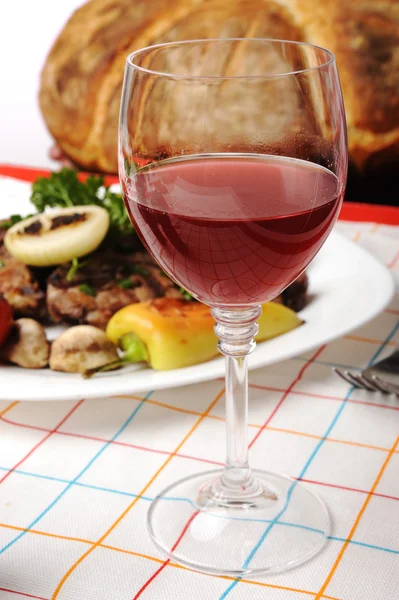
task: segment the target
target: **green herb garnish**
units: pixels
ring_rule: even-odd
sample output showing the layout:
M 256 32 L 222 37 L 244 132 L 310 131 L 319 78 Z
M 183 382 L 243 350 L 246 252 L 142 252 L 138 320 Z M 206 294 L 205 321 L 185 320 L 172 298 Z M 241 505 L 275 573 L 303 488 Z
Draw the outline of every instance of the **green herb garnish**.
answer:
M 132 271 L 133 273 L 141 275 L 145 277 L 150 275 L 150 272 L 146 269 L 144 268 L 140 265 L 133 265 L 132 267 Z
M 182 287 L 179 287 L 179 290 L 184 299 L 188 300 L 192 300 L 194 299 L 189 292 Z
M 104 177 L 91 175 L 83 182 L 79 180 L 77 172 L 73 169 L 65 168 L 58 172 L 54 172 L 48 177 L 39 177 L 32 185 L 31 201 L 39 213 L 47 208 L 80 206 L 85 205 L 96 205 L 106 209 L 110 217 L 110 228 L 122 232 L 129 232 L 133 230 L 121 195 L 110 191 L 109 187 L 104 185 Z
M 5 265 L 4 261 L 0 260 L 0 269 L 4 267 Z
M 83 265 L 87 263 L 87 261 L 80 263 L 78 258 L 74 258 L 73 260 L 72 258 L 72 263 L 70 268 L 66 276 L 66 280 L 69 282 L 72 282 L 74 278 L 76 273 Z
M 8 220 L 4 221 L 0 224 L 0 228 L 3 229 L 8 229 L 12 227 L 15 224 L 29 217 L 23 217 L 20 215 L 11 215 Z M 33 215 L 28 215 L 31 216 Z
M 125 289 L 131 289 L 135 287 L 135 284 L 129 279 L 125 279 L 117 282 L 117 284 L 120 288 Z
M 82 284 L 79 286 L 79 290 L 87 295 L 94 297 L 96 296 L 96 292 L 93 287 L 87 284 Z

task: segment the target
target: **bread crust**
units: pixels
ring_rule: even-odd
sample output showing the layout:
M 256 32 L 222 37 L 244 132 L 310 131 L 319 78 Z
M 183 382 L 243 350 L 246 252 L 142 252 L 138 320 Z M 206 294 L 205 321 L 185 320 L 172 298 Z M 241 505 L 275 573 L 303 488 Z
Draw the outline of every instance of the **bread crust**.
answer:
M 120 96 L 126 57 L 132 51 L 151 44 L 175 40 L 221 37 L 268 37 L 306 41 L 332 49 L 337 58 L 347 115 L 350 157 L 361 169 L 369 164 L 399 159 L 399 3 L 395 0 L 353 0 L 346 2 L 334 0 L 155 0 L 91 0 L 73 14 L 51 49 L 42 71 L 39 101 L 46 124 L 58 144 L 69 157 L 84 169 L 117 173 L 117 132 Z M 175 136 L 177 132 L 171 122 L 168 133 Z

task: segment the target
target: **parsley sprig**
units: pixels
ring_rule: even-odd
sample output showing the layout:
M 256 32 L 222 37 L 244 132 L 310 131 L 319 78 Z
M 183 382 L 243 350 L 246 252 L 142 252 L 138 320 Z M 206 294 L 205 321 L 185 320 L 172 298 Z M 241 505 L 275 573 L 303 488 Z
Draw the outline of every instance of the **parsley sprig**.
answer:
M 47 208 L 81 206 L 86 205 L 95 205 L 105 208 L 110 216 L 111 229 L 121 232 L 129 232 L 133 230 L 121 195 L 111 191 L 109 187 L 104 185 L 104 176 L 91 175 L 84 181 L 80 181 L 76 170 L 64 168 L 58 172 L 53 172 L 47 177 L 39 177 L 32 185 L 31 201 L 39 213 Z

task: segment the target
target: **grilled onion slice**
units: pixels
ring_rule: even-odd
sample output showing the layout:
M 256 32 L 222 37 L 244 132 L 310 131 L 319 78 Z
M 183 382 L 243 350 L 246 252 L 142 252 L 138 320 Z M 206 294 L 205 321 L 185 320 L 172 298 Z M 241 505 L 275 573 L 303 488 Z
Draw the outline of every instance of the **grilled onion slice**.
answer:
M 109 228 L 109 216 L 106 210 L 97 206 L 90 205 L 64 208 L 40 214 L 17 223 L 7 231 L 4 242 L 9 253 L 26 265 L 42 267 L 60 264 L 85 255 L 95 250 L 103 240 Z

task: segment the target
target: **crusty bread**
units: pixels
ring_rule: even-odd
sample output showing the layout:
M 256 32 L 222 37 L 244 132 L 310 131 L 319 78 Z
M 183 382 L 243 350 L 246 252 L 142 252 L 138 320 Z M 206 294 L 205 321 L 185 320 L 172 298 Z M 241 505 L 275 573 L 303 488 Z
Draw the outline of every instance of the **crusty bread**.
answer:
M 318 2 L 311 0 L 285 0 L 291 4 L 291 9 L 307 41 L 329 48 L 336 55 L 344 97 L 348 128 L 349 148 L 351 157 L 361 168 L 369 161 L 375 163 L 380 160 L 399 160 L 399 2 L 395 0 L 353 0 L 345 2 L 337 0 L 325 0 Z
M 74 13 L 52 47 L 43 69 L 40 92 L 40 105 L 48 128 L 63 151 L 82 168 L 117 173 L 117 131 L 121 88 L 127 53 L 154 43 L 187 39 L 225 37 L 266 37 L 306 41 L 332 49 L 337 57 L 347 114 L 350 157 L 360 168 L 373 163 L 399 160 L 399 3 L 395 0 L 352 0 L 348 2 L 332 0 L 202 0 L 91 0 Z M 177 127 L 171 124 L 170 130 L 175 136 Z

